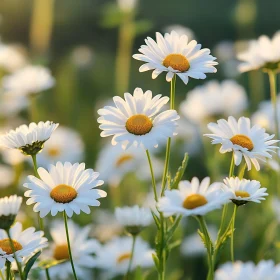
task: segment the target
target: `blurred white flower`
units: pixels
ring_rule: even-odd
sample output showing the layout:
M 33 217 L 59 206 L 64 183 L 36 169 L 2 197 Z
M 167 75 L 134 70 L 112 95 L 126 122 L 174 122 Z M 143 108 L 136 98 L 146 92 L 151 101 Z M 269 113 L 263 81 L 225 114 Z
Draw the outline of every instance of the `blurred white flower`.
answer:
M 10 186 L 13 182 L 15 174 L 13 169 L 11 167 L 1 164 L 0 165 L 0 188 L 4 188 Z
M 171 33 L 173 31 L 174 31 L 180 36 L 186 35 L 187 36 L 189 41 L 191 41 L 195 39 L 195 35 L 193 31 L 189 28 L 185 26 L 178 24 L 175 24 L 167 26 L 164 28 L 164 32 Z
M 53 87 L 55 83 L 55 79 L 52 76 L 49 69 L 41 66 L 32 66 L 30 65 L 23 68 L 8 76 L 4 76 L 2 80 L 2 84 L 4 89 L 8 91 L 24 94 L 24 95 L 35 94 Z
M 21 163 L 26 160 L 26 156 L 19 151 L 20 150 L 14 149 L 2 149 L 1 152 L 3 161 L 8 164 L 11 165 L 17 165 Z
M 84 68 L 88 66 L 93 62 L 94 56 L 92 49 L 89 46 L 83 45 L 79 46 L 78 46 L 73 50 L 72 55 L 72 61 L 77 67 Z
M 67 161 L 73 163 L 82 161 L 84 157 L 84 144 L 82 140 L 80 135 L 74 130 L 70 128 L 64 127 L 59 126 L 53 133 L 51 137 L 44 145 L 44 147 L 37 157 L 38 165 L 46 168 L 50 164 L 54 164 L 58 161 L 65 162 Z
M 187 236 L 183 241 L 181 245 L 181 253 L 186 256 L 193 257 L 204 255 L 207 253 L 205 246 L 202 241 L 201 238 L 198 233 L 194 233 L 194 234 Z M 216 227 L 212 225 L 209 225 L 208 228 L 209 234 L 213 242 L 214 240 L 215 242 L 217 235 L 218 232 Z
M 117 0 L 117 3 L 120 9 L 124 12 L 130 12 L 135 9 L 138 3 L 138 0 Z
M 100 250 L 96 254 L 96 259 L 97 267 L 105 271 L 107 279 L 110 279 L 117 275 L 123 275 L 127 272 L 130 258 L 131 257 L 132 241 L 132 237 L 120 237 L 112 240 L 102 246 Z M 141 268 L 151 267 L 154 265 L 152 257 L 152 251 L 147 243 L 139 237 L 137 237 L 135 244 L 133 259 L 132 264 L 132 271 L 138 266 L 143 267 Z
M 199 86 L 192 90 L 186 95 L 186 99 L 181 103 L 180 108 L 180 113 L 189 119 L 197 123 L 202 123 L 214 117 L 221 116 L 227 117 L 231 115 L 238 116 L 247 108 L 248 104 L 246 93 L 244 88 L 233 80 L 226 80 L 220 83 L 217 81 L 211 81 L 202 86 Z

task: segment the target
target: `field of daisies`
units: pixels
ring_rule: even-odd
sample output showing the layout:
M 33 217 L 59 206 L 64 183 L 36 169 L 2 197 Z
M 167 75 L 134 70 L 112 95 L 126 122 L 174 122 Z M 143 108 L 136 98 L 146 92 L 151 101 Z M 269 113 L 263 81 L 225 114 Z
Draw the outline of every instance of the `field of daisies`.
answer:
M 84 1 L 43 0 L 29 1 L 11 0 L 0 2 L 0 280 L 205 280 L 280 280 L 280 241 L 279 236 L 280 206 L 280 98 L 278 91 L 280 64 L 280 30 L 271 17 L 266 25 L 262 3 L 254 0 L 232 1 L 231 6 L 225 1 L 198 9 L 200 1 L 189 1 L 190 13 L 186 1 L 159 3 L 162 9 L 155 8 L 157 4 L 138 0 Z M 280 7 L 272 0 L 270 10 L 272 16 Z M 220 18 L 211 21 L 214 11 L 220 13 Z

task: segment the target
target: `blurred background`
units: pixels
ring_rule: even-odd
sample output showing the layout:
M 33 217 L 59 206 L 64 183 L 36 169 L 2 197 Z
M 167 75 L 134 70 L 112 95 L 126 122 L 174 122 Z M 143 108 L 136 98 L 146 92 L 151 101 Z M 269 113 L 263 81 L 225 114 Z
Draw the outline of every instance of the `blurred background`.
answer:
M 93 237 L 109 239 L 122 231 L 117 227 L 113 228 L 111 220 L 115 206 L 139 204 L 151 206 L 149 170 L 137 169 L 145 160 L 141 154 L 132 152 L 134 161 L 123 164 L 124 152 L 110 150 L 110 140 L 101 138 L 97 120 L 97 110 L 110 102 L 113 96 L 120 95 L 127 91 L 131 93 L 137 87 L 169 96 L 169 85 L 162 74 L 155 80 L 151 80 L 151 72 L 139 73 L 140 62 L 131 58 L 147 36 L 155 38 L 155 32 L 168 32 L 174 30 L 200 42 L 203 48 L 209 48 L 219 63 L 217 74 L 209 74 L 206 80 L 191 80 L 187 86 L 178 79 L 176 87 L 176 106 L 182 118 L 179 129 L 179 135 L 174 142 L 171 161 L 171 169 L 174 174 L 186 151 L 191 156 L 184 178 L 189 179 L 195 176 L 202 178 L 210 174 L 211 181 L 221 180 L 228 174 L 230 155 L 220 155 L 217 147 L 211 147 L 209 139 L 203 139 L 202 134 L 206 132 L 208 122 L 231 114 L 237 117 L 243 115 L 251 117 L 255 123 L 260 123 L 267 129 L 273 131 L 270 121 L 272 117 L 269 103 L 263 103 L 269 96 L 268 79 L 263 73 L 255 71 L 243 75 L 238 72 L 236 54 L 246 48 L 250 40 L 264 34 L 270 37 L 279 29 L 280 1 L 244 0 L 230 1 L 178 0 L 174 1 L 124 0 L 115 1 L 99 0 L 33 0 L 0 0 L 0 78 L 10 75 L 26 65 L 40 65 L 49 69 L 55 81 L 54 87 L 27 98 L 25 103 L 17 99 L 7 100 L 5 89 L 1 89 L 0 119 L 2 132 L 24 123 L 52 120 L 59 123 L 67 132 L 60 131 L 61 146 L 70 147 L 70 141 L 76 142 L 68 151 L 58 151 L 57 142 L 50 143 L 38 164 L 44 166 L 61 158 L 72 161 L 85 161 L 88 168 L 95 168 L 105 180 L 108 194 L 101 207 L 107 211 L 93 209 L 93 215 L 83 215 L 73 218 L 81 225 L 94 221 Z M 236 259 L 258 261 L 263 258 L 272 258 L 279 261 L 275 212 L 279 214 L 279 205 L 271 207 L 272 196 L 262 205 L 247 205 L 239 210 L 236 227 L 243 228 L 236 233 Z M 203 249 L 198 237 L 187 244 L 185 237 L 196 233 L 197 224 L 189 218 L 177 233 L 183 244 L 174 249 L 168 263 L 168 279 L 204 279 L 206 272 Z M 7 151 L 2 151 L 2 159 L 0 191 L 2 196 L 16 192 L 23 193 L 22 183 L 27 175 L 32 173 L 31 162 L 16 155 L 7 155 Z M 189 98 L 197 86 L 203 86 L 212 80 L 220 81 L 206 87 L 206 91 L 216 90 L 220 94 L 219 83 L 227 79 L 231 84 L 228 89 L 228 111 L 216 110 L 208 112 L 200 103 L 193 103 Z M 259 180 L 273 194 L 276 188 L 271 182 L 275 175 L 275 169 L 280 168 L 274 161 L 257 173 L 254 169 L 245 176 Z M 217 211 L 206 218 L 216 231 L 221 212 Z M 158 173 L 160 178 L 164 149 L 154 152 L 154 160 L 158 162 Z M 152 245 L 156 230 L 152 227 L 142 235 Z M 26 215 L 31 215 L 30 210 L 24 210 L 22 220 L 27 224 L 33 224 Z M 156 270 L 150 270 L 146 279 L 154 279 Z M 197 110 L 206 113 L 196 118 L 191 117 Z M 229 257 L 226 246 L 221 262 Z M 2 52 L 8 46 L 10 52 Z M 73 155 L 73 149 L 78 153 Z

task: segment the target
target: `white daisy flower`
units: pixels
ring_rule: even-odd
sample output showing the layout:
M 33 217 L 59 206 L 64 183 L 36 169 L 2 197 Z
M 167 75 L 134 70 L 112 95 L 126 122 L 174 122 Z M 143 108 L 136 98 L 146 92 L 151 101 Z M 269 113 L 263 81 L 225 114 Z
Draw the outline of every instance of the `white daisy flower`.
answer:
M 179 36 L 174 30 L 170 33 L 165 33 L 164 38 L 161 33 L 156 32 L 156 41 L 149 37 L 145 41 L 146 45 L 142 45 L 139 50 L 140 54 L 133 55 L 133 58 L 146 62 L 139 69 L 140 72 L 144 72 L 150 70 L 154 70 L 151 77 L 154 79 L 163 72 L 167 72 L 166 79 L 169 83 L 175 75 L 178 75 L 185 84 L 189 82 L 189 77 L 197 79 L 205 79 L 206 77 L 205 73 L 214 73 L 217 71 L 214 66 L 218 64 L 215 60 L 216 58 L 210 55 L 210 49 L 201 49 L 201 45 L 194 40 L 190 41 L 186 35 Z
M 113 97 L 115 106 L 106 106 L 102 109 L 98 110 L 98 114 L 102 117 L 97 118 L 99 123 L 100 123 L 101 137 L 105 137 L 113 135 L 112 141 L 112 145 L 122 144 L 123 150 L 133 145 L 137 147 L 141 146 L 146 149 L 152 149 L 162 143 L 165 143 L 168 138 L 174 135 L 179 116 L 175 110 L 167 110 L 159 113 L 165 104 L 169 101 L 169 97 L 161 97 L 161 95 L 152 96 L 152 92 L 149 90 L 144 93 L 141 88 L 135 88 L 133 96 L 129 93 L 124 93 L 125 100 L 118 96 Z
M 278 140 L 271 140 L 274 136 L 266 133 L 265 130 L 257 125 L 251 127 L 251 123 L 249 118 L 242 117 L 237 120 L 233 117 L 229 117 L 227 121 L 223 119 L 217 121 L 217 123 L 212 123 L 208 124 L 208 128 L 214 133 L 212 134 L 207 134 L 203 135 L 213 139 L 211 144 L 221 144 L 220 153 L 232 152 L 234 153 L 234 160 L 237 167 L 241 162 L 243 156 L 245 160 L 249 171 L 251 168 L 251 161 L 257 170 L 260 170 L 260 166 L 258 160 L 265 162 L 267 158 L 272 158 L 270 153 L 276 151 L 272 151 L 279 147 L 272 145 L 280 141 Z
M 132 146 L 124 151 L 120 145 L 114 146 L 110 144 L 104 146 L 100 152 L 96 165 L 96 170 L 100 171 L 100 178 L 106 182 L 109 186 L 116 187 L 120 184 L 122 179 L 129 173 L 134 172 L 139 180 L 143 181 L 151 179 L 150 170 L 147 164 L 147 158 L 145 153 L 140 149 L 136 149 Z M 159 159 L 151 155 L 151 157 L 154 167 L 154 173 L 156 179 L 162 176 L 163 162 Z
M 233 80 L 226 80 L 220 83 L 217 81 L 211 81 L 202 86 L 199 86 L 187 93 L 185 101 L 182 102 L 180 106 L 180 113 L 189 119 L 196 123 L 202 123 L 211 118 L 219 116 L 223 116 L 227 117 L 232 115 L 237 116 L 241 114 L 248 106 L 248 101 L 245 89 L 240 85 Z
M 74 130 L 69 128 L 59 126 L 54 132 L 51 137 L 44 145 L 44 149 L 38 154 L 37 159 L 38 165 L 46 168 L 50 164 L 54 164 L 58 161 L 66 162 L 67 161 L 74 163 L 83 160 L 84 156 L 84 144 L 82 140 L 80 135 Z
M 132 237 L 120 237 L 114 239 L 103 245 L 101 249 L 97 251 L 96 255 L 96 259 L 97 267 L 101 269 L 106 271 L 106 279 L 110 279 L 117 275 L 123 275 L 127 273 L 130 257 L 131 257 L 132 241 Z M 138 237 L 135 243 L 134 252 L 131 269 L 134 270 L 138 266 L 144 268 L 153 266 L 152 251 L 147 243 Z
M 15 250 L 16 257 L 19 262 L 22 262 L 24 258 L 30 257 L 33 253 L 43 248 L 47 247 L 48 243 L 47 242 L 47 238 L 43 237 L 44 233 L 40 231 L 35 232 L 35 228 L 31 227 L 26 229 L 27 230 L 22 231 L 22 224 L 18 222 L 12 227 L 11 227 L 9 231 Z M 14 254 L 10 244 L 10 241 L 7 234 L 5 230 L 0 230 L 0 268 L 5 261 L 14 262 Z
M 80 279 L 92 279 L 92 275 L 90 269 L 95 266 L 95 259 L 93 255 L 95 253 L 99 250 L 101 246 L 98 241 L 89 238 L 90 226 L 88 226 L 81 228 L 71 220 L 69 220 L 68 225 L 69 235 L 73 260 L 75 264 L 75 268 L 77 275 Z M 50 275 L 51 279 L 61 279 L 66 280 L 71 278 L 72 273 L 72 269 L 69 256 L 66 234 L 62 234 L 65 230 L 64 226 L 64 222 L 60 221 L 54 221 L 50 229 L 50 233 L 53 240 L 50 244 L 50 248 L 44 252 L 43 259 L 50 259 L 58 261 L 67 260 L 67 261 L 52 267 L 49 270 Z
M 115 215 L 117 220 L 121 225 L 125 227 L 128 232 L 133 235 L 137 234 L 145 227 L 149 226 L 152 222 L 153 218 L 150 209 L 146 208 L 141 208 L 137 205 L 136 205 L 132 207 L 117 207 L 115 210 Z
M 268 196 L 268 193 L 266 193 L 267 188 L 262 188 L 260 182 L 255 180 L 251 180 L 243 179 L 241 180 L 237 177 L 230 177 L 232 178 L 228 178 L 224 179 L 224 184 L 223 188 L 227 191 L 231 193 L 231 197 L 230 198 L 235 204 L 240 205 L 246 204 L 246 203 L 251 201 L 252 202 L 260 203 L 262 201 L 260 200 L 265 200 L 265 196 Z
M 15 177 L 15 173 L 14 169 L 8 166 L 0 164 L 0 189 L 3 188 L 5 188 L 11 185 L 14 181 Z
M 230 193 L 222 189 L 222 183 L 214 183 L 210 185 L 210 178 L 208 177 L 204 178 L 200 184 L 198 178 L 194 177 L 191 182 L 189 181 L 180 181 L 178 189 L 166 190 L 165 196 L 159 199 L 158 206 L 159 210 L 163 213 L 165 217 L 176 215 L 190 216 L 193 215 L 204 215 L 213 210 L 221 208 L 225 204 L 229 202 Z
M 23 186 L 31 190 L 26 191 L 24 195 L 29 198 L 27 201 L 27 205 L 35 204 L 33 208 L 34 212 L 40 212 L 40 217 L 43 218 L 50 212 L 53 217 L 59 212 L 65 211 L 68 216 L 72 218 L 73 212 L 79 215 L 81 211 L 89 214 L 90 210 L 89 206 L 98 206 L 101 204 L 97 199 L 104 197 L 107 195 L 105 191 L 94 188 L 101 185 L 105 182 L 97 180 L 99 173 L 95 172 L 91 169 L 85 169 L 85 163 L 78 163 L 72 164 L 68 162 L 65 163 L 57 162 L 56 165 L 50 165 L 48 170 L 42 168 L 38 168 L 38 173 L 41 179 L 39 179 L 33 176 L 28 176 L 29 183 L 25 183 Z
M 185 26 L 178 24 L 173 24 L 164 28 L 164 31 L 168 33 L 172 33 L 170 32 L 175 31 L 179 36 L 183 36 L 183 35 L 187 36 L 189 41 L 191 41 L 195 39 L 195 35 L 193 31 L 189 28 Z
M 265 280 L 263 279 L 275 280 L 279 279 L 280 275 L 280 265 L 275 266 L 273 260 L 262 260 L 256 265 L 252 262 L 248 262 L 244 263 L 240 261 L 236 261 L 235 263 L 228 262 L 228 263 L 222 265 L 215 273 L 215 280 L 245 280 L 243 279 L 250 280 Z
M 25 125 L 20 126 L 14 130 L 11 130 L 4 135 L 0 136 L 0 145 L 3 147 L 13 149 L 19 149 L 23 153 L 29 155 L 34 155 L 41 151 L 45 142 L 49 139 L 53 132 L 59 125 L 49 121 L 45 122 L 40 121 L 38 124 L 34 123 L 30 123 L 29 126 Z
M 53 87 L 55 83 L 55 81 L 51 74 L 49 69 L 41 66 L 32 66 L 30 65 L 23 68 L 8 76 L 4 76 L 2 80 L 2 84 L 4 89 L 8 91 L 20 93 L 25 94 L 23 95 L 35 94 Z
M 280 31 L 275 33 L 272 39 L 271 39 L 264 35 L 260 36 L 258 40 L 254 40 L 250 42 L 248 50 L 239 53 L 237 57 L 240 60 L 244 62 L 240 64 L 239 69 L 241 72 L 245 72 L 262 68 L 277 69 L 279 68 L 280 58 L 280 50 L 279 52 L 280 44 Z

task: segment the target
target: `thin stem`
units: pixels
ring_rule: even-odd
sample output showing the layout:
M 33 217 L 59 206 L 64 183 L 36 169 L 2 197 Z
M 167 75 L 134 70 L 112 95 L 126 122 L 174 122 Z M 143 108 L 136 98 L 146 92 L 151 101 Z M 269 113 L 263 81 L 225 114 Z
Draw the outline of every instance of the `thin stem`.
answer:
M 231 261 L 234 262 L 234 237 L 235 223 L 237 208 L 238 207 L 235 203 L 234 207 L 233 216 L 232 215 L 231 230 L 232 228 L 231 235 Z
M 67 215 L 65 211 L 65 209 L 63 213 L 65 226 L 67 240 L 68 248 L 69 255 L 72 269 L 75 280 L 79 279 L 77 278 L 75 269 L 73 260 L 72 255 L 70 241 L 68 228 L 67 219 Z
M 152 183 L 154 195 L 155 201 L 158 202 L 157 190 L 156 189 L 156 184 L 153 168 L 151 159 L 150 154 L 148 150 L 146 150 L 146 154 L 148 159 L 150 170 L 151 175 L 152 179 Z
M 133 240 L 132 243 L 131 255 L 130 258 L 128 268 L 125 279 L 127 280 L 129 279 L 129 275 L 131 270 L 133 259 L 135 246 L 137 235 L 132 235 Z
M 14 258 L 16 262 L 20 276 L 21 280 L 24 280 L 23 271 L 22 273 L 22 268 L 16 256 L 16 251 L 14 246 L 13 241 L 10 234 L 9 230 L 6 230 L 9 240 L 11 248 L 12 248 Z
M 4 280 L 4 276 L 0 268 L 0 274 L 1 280 Z
M 11 263 L 8 261 L 6 263 L 6 280 L 9 280 L 10 278 Z
M 47 280 L 51 280 L 49 273 L 49 270 L 47 269 L 45 270 L 46 274 Z

